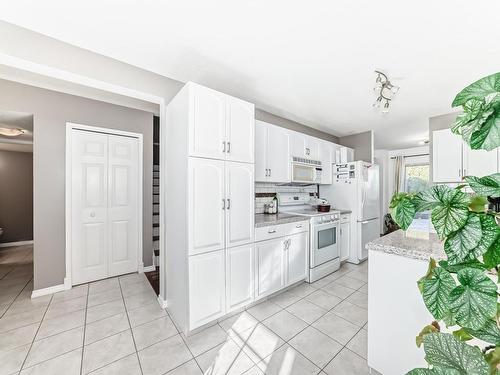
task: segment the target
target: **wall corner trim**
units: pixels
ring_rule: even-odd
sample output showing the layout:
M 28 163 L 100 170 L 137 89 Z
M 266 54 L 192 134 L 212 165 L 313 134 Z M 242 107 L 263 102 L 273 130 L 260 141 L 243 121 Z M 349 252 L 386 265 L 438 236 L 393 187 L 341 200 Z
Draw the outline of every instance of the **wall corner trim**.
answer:
M 32 292 L 31 297 L 32 299 L 46 295 L 53 294 L 67 289 L 65 285 L 66 284 L 60 284 L 55 286 L 34 290 Z
M 166 309 L 167 307 L 167 301 L 162 299 L 159 295 L 157 300 L 162 309 Z

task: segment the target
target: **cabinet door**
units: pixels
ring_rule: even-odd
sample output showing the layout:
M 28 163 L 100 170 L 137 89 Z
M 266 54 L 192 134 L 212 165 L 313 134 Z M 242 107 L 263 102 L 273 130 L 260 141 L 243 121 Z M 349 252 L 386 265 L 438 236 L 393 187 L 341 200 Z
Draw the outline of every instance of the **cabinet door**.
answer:
M 189 158 L 188 165 L 189 172 L 188 193 L 188 211 L 189 223 L 188 227 L 189 249 L 189 255 L 199 254 L 224 248 L 224 234 L 225 208 L 226 204 L 224 190 L 224 161 L 196 158 Z
M 333 144 L 325 141 L 320 143 L 320 156 L 319 158 L 322 163 L 322 173 L 321 184 L 332 184 L 332 164 Z
M 236 246 L 253 242 L 254 234 L 254 207 L 255 203 L 254 188 L 254 168 L 253 164 L 230 162 L 226 162 L 225 172 L 226 194 L 226 247 Z
M 287 130 L 276 126 L 268 125 L 268 137 L 267 164 L 269 171 L 269 173 L 267 181 L 277 183 L 286 183 L 291 181 L 289 138 L 289 134 Z
M 345 222 L 340 224 L 340 260 L 343 261 L 347 260 L 349 258 L 350 250 L 350 224 L 349 222 Z
M 285 250 L 285 242 L 283 238 L 271 240 L 260 242 L 255 244 L 256 270 L 256 299 L 270 294 L 284 287 L 285 283 L 285 272 L 284 268 Z
M 461 138 L 453 134 L 450 129 L 444 129 L 442 130 L 434 131 L 432 140 L 433 156 L 432 164 L 433 170 L 433 182 L 457 182 L 461 181 L 462 175 L 462 142 Z
M 307 261 L 307 256 L 309 247 L 308 242 L 309 235 L 308 231 L 288 237 L 289 242 L 286 261 L 287 267 L 287 284 L 291 284 L 306 279 Z
M 308 158 L 308 155 L 306 155 L 306 135 L 296 132 L 291 131 L 289 136 L 290 140 L 291 156 L 296 157 Z
M 226 296 L 227 312 L 231 311 L 249 304 L 254 300 L 254 244 L 247 245 L 226 249 Z
M 190 331 L 225 314 L 225 275 L 224 250 L 220 250 L 213 252 L 189 257 L 189 295 Z
M 260 121 L 256 121 L 255 124 L 255 182 L 266 182 L 268 173 L 267 158 L 267 128 L 266 124 Z
M 205 157 L 219 159 L 225 159 L 226 155 L 225 151 L 226 147 L 224 146 L 226 129 L 226 95 L 218 92 L 214 90 L 197 85 L 193 85 L 192 100 L 192 117 L 190 121 L 189 136 L 189 156 Z
M 472 150 L 469 145 L 464 142 L 463 147 L 463 176 L 474 176 L 481 177 L 492 174 L 497 173 L 498 165 L 498 151 L 496 150 L 489 151 L 483 150 Z
M 320 156 L 320 145 L 321 141 L 318 139 L 314 137 L 306 136 L 305 139 L 306 145 L 305 143 L 306 151 L 305 149 L 306 154 L 306 158 L 314 160 L 319 160 Z
M 254 105 L 245 101 L 233 97 L 227 96 L 227 121 L 226 134 L 227 146 L 227 155 L 226 160 L 251 163 L 254 163 L 254 132 L 255 122 Z

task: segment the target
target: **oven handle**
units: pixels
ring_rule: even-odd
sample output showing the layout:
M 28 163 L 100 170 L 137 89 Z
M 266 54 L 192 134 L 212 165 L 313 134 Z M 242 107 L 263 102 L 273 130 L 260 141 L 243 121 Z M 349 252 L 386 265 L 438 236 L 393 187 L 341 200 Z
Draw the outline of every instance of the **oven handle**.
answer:
M 317 224 L 313 225 L 313 229 L 316 230 L 322 230 L 325 228 L 331 228 L 338 227 L 339 225 L 339 220 L 337 220 L 330 222 L 321 224 Z

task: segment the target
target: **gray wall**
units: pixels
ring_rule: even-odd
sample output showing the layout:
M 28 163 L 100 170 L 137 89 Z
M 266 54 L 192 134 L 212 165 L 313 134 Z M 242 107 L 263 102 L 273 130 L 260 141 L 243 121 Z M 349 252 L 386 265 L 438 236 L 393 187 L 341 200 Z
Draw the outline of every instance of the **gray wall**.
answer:
M 454 122 L 458 114 L 457 112 L 448 114 L 436 116 L 429 118 L 429 161 L 430 169 L 429 167 L 430 179 L 432 183 L 433 181 L 433 131 L 442 129 L 451 128 L 451 126 Z
M 0 110 L 25 112 L 34 114 L 34 263 L 34 289 L 38 289 L 61 284 L 65 276 L 65 133 L 66 121 L 121 130 L 142 133 L 144 138 L 143 221 L 144 250 L 143 259 L 146 266 L 152 263 L 152 143 L 153 115 L 146 112 L 20 84 L 0 79 L 0 92 L 9 94 L 0 95 Z
M 4 243 L 20 241 L 27 241 L 33 239 L 33 154 L 30 152 L 20 152 L 0 150 L 0 226 L 4 232 L 2 237 L 0 237 L 0 243 Z
M 256 108 L 255 113 L 255 119 L 266 122 L 292 130 L 299 132 L 335 143 L 339 143 L 339 138 L 335 136 L 315 129 L 304 125 L 294 121 L 289 120 L 279 116 L 274 115 L 270 113 Z
M 373 164 L 374 153 L 373 144 L 373 131 L 367 131 L 365 132 L 342 137 L 339 138 L 339 144 L 344 146 L 349 147 L 354 149 L 354 160 L 362 160 Z

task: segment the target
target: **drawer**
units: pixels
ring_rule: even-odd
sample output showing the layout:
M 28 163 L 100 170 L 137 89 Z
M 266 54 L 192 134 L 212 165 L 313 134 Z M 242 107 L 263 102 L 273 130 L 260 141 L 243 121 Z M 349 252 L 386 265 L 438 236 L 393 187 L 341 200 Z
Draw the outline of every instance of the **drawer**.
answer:
M 342 214 L 340 217 L 340 221 L 342 222 L 346 222 L 350 221 L 350 214 Z
M 257 242 L 285 236 L 285 234 L 283 231 L 283 226 L 282 224 L 280 225 L 267 226 L 263 227 L 255 228 L 255 241 Z
M 291 223 L 283 224 L 283 230 L 284 236 L 292 235 L 295 234 L 308 231 L 309 229 L 309 225 L 308 221 L 302 221 L 298 222 L 295 222 Z

